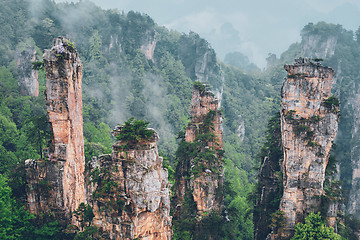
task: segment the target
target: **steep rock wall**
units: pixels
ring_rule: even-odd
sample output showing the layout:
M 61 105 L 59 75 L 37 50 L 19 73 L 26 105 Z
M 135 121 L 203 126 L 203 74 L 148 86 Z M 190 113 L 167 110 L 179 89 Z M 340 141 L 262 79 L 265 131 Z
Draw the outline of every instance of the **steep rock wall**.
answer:
M 152 60 L 154 63 L 154 53 L 157 41 L 156 34 L 156 33 L 149 31 L 147 31 L 146 38 L 140 48 L 145 55 L 148 60 Z
M 342 182 L 342 186 L 346 194 L 347 202 L 346 200 L 345 205 L 339 208 L 346 208 L 346 213 L 351 214 L 358 219 L 360 218 L 360 203 L 359 199 L 360 179 L 359 171 L 360 161 L 360 145 L 358 140 L 360 136 L 359 128 L 360 124 L 360 106 L 359 101 L 360 97 L 358 83 L 358 70 L 357 63 L 359 62 L 357 54 L 346 54 L 344 50 L 344 46 L 349 47 L 349 52 L 354 53 L 358 51 L 356 44 L 352 46 L 353 36 L 339 25 L 330 27 L 332 24 L 322 25 L 328 28 L 327 32 L 317 28 L 313 31 L 307 32 L 303 32 L 301 46 L 302 51 L 301 56 L 323 58 L 326 63 L 336 70 L 336 75 L 333 80 L 334 81 L 332 91 L 340 100 L 342 104 L 340 108 L 342 115 L 342 119 L 339 124 L 338 134 L 335 140 L 337 147 L 335 153 L 339 170 L 335 177 Z
M 32 64 L 36 59 L 36 48 L 27 46 L 24 50 L 19 52 L 17 55 L 17 61 L 18 81 L 19 89 L 21 94 L 24 95 L 35 96 L 36 98 L 39 94 L 38 71 L 32 69 Z
M 124 141 L 119 141 L 113 145 L 113 151 L 112 155 L 104 155 L 94 158 L 89 164 L 87 171 L 87 198 L 89 203 L 93 209 L 95 217 L 93 220 L 93 224 L 98 227 L 105 238 L 123 240 L 131 239 L 162 240 L 170 240 L 172 235 L 170 211 L 170 185 L 168 181 L 168 171 L 162 167 L 163 158 L 159 157 L 156 142 L 158 138 L 154 131 L 154 137 L 148 141 L 143 141 L 134 145 L 127 143 Z M 119 127 L 115 132 L 119 131 Z
M 349 196 L 349 200 L 347 206 L 348 213 L 352 214 L 353 216 L 357 216 L 358 220 L 360 217 L 360 190 L 359 192 L 360 186 L 360 144 L 358 140 L 360 137 L 360 127 L 359 129 L 360 123 L 360 87 L 355 95 L 355 99 L 350 99 L 350 102 L 352 102 L 353 108 L 353 115 L 354 113 L 353 120 L 354 121 L 351 138 L 354 139 L 351 151 L 351 165 L 353 170 L 352 175 L 351 187 Z
M 47 77 L 46 88 L 46 103 L 47 113 L 53 136 L 51 143 L 45 155 L 46 160 L 28 160 L 26 165 L 29 180 L 30 179 L 28 187 L 29 207 L 31 212 L 38 213 L 50 210 L 58 211 L 68 214 L 74 212 L 81 202 L 85 202 L 84 177 L 85 164 L 84 151 L 83 128 L 82 101 L 81 87 L 82 71 L 82 65 L 78 54 L 71 42 L 65 38 L 59 37 L 54 40 L 53 46 L 50 50 L 46 50 L 43 56 Z M 36 191 L 42 183 L 48 186 L 48 197 L 46 209 L 42 209 L 42 201 L 36 202 L 36 199 L 43 198 L 41 192 Z
M 334 72 L 331 68 L 322 66 L 318 63 L 313 63 L 308 59 L 301 58 L 296 60 L 294 65 L 285 65 L 285 69 L 288 73 L 287 77 L 282 88 L 282 99 L 281 122 L 282 142 L 284 153 L 284 158 L 282 166 L 284 192 L 280 205 L 280 210 L 284 212 L 286 219 L 284 228 L 279 234 L 281 239 L 290 239 L 294 232 L 294 227 L 296 223 L 303 222 L 305 217 L 312 211 L 319 211 L 321 202 L 320 196 L 324 194 L 323 185 L 325 178 L 325 171 L 328 161 L 331 146 L 337 132 L 338 122 L 338 104 L 333 104 L 326 99 L 330 100 L 332 83 Z
M 222 73 L 220 65 L 217 63 L 216 54 L 207 41 L 203 39 L 197 34 L 193 32 L 190 32 L 189 36 L 180 38 L 177 51 L 182 63 L 186 69 L 188 75 L 191 79 L 205 83 L 209 83 L 212 87 L 212 91 L 215 95 L 218 100 L 220 105 L 221 103 L 223 91 L 224 77 Z
M 258 177 L 257 192 L 256 202 L 255 203 L 253 216 L 254 230 L 254 240 L 261 240 L 266 239 L 271 232 L 272 216 L 279 208 L 280 198 L 282 197 L 283 193 L 281 170 L 283 155 L 281 139 L 280 112 L 274 118 L 270 119 L 268 126 L 267 140 L 265 144 L 266 148 L 262 149 L 266 151 L 261 157 L 263 157 Z
M 194 86 L 194 89 L 191 104 L 191 121 L 187 127 L 185 137 L 185 142 L 189 143 L 187 148 L 182 150 L 190 152 L 182 153 L 185 155 L 179 161 L 176 171 L 175 199 L 175 211 L 174 216 L 177 220 L 182 218 L 183 206 L 185 199 L 190 195 L 196 206 L 196 210 L 197 220 L 201 221 L 201 218 L 212 212 L 220 214 L 223 207 L 223 185 L 222 138 L 222 130 L 221 125 L 222 121 L 222 117 L 219 111 L 219 102 L 212 93 L 206 90 L 206 85 Z M 208 157 L 210 153 L 211 158 L 207 158 L 206 154 Z
M 310 35 L 304 35 L 302 41 L 301 56 L 305 56 L 317 58 L 329 58 L 333 56 L 334 55 L 337 42 L 337 37 L 333 36 L 329 36 L 329 37 L 325 39 L 320 35 L 312 34 L 308 34 Z

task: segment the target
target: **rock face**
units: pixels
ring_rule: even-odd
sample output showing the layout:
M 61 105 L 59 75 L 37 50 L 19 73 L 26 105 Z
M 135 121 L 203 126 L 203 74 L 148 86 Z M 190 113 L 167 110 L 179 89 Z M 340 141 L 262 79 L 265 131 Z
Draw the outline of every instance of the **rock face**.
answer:
M 280 114 L 279 112 L 275 117 L 271 119 L 268 125 L 268 134 L 272 137 L 267 137 L 266 147 L 267 145 L 267 151 L 264 155 L 261 165 L 258 177 L 257 193 L 258 195 L 256 199 L 253 216 L 254 230 L 254 240 L 263 240 L 267 238 L 268 234 L 270 234 L 272 230 L 270 226 L 272 222 L 272 216 L 279 208 L 280 199 L 283 194 L 281 171 L 281 166 L 283 158 L 283 155 L 281 139 Z
M 302 42 L 303 40 L 301 52 L 302 56 L 310 56 L 318 58 L 329 58 L 333 56 L 335 52 L 335 48 L 337 43 L 337 39 L 335 36 L 331 36 L 326 39 L 325 39 L 320 35 L 308 34 L 310 35 L 303 35 L 303 37 Z
M 112 155 L 103 155 L 93 159 L 90 163 L 87 172 L 87 198 L 90 205 L 92 206 L 95 217 L 93 220 L 93 224 L 98 227 L 105 237 L 109 239 L 124 239 L 170 240 L 172 235 L 170 211 L 170 185 L 168 181 L 168 171 L 162 167 L 163 158 L 159 157 L 156 142 L 158 138 L 155 131 L 152 139 L 147 141 L 142 141 L 136 144 L 130 144 L 124 141 L 119 141 L 113 145 L 113 151 Z M 115 134 L 120 130 L 117 127 Z
M 82 98 L 81 89 L 82 65 L 78 54 L 71 42 L 65 38 L 59 37 L 54 40 L 52 49 L 46 50 L 43 56 L 45 69 L 47 74 L 46 91 L 46 103 L 48 119 L 51 126 L 53 137 L 50 146 L 47 150 L 47 160 L 31 161 L 27 161 L 27 168 L 28 178 L 30 179 L 28 187 L 29 208 L 31 212 L 38 213 L 50 210 L 62 212 L 66 214 L 74 212 L 81 202 L 85 202 L 84 175 L 85 165 L 83 131 Z M 44 196 L 38 190 L 42 183 L 48 190 L 48 194 L 47 203 L 42 204 Z
M 32 69 L 32 62 L 34 62 L 36 58 L 36 49 L 33 47 L 26 47 L 24 50 L 18 53 L 17 59 L 18 81 L 20 92 L 23 95 L 33 96 L 37 97 L 39 94 L 38 71 Z
M 353 170 L 352 175 L 351 188 L 349 196 L 348 206 L 348 212 L 359 219 L 360 217 L 360 190 L 359 192 L 360 186 L 360 163 L 359 165 L 360 157 L 360 145 L 358 141 L 353 141 L 354 143 L 351 149 L 351 165 Z M 354 122 L 352 130 L 352 139 L 359 139 L 360 133 L 360 89 L 358 88 L 354 99 L 349 99 L 353 106 L 353 115 L 354 113 L 353 120 Z
M 179 161 L 176 171 L 175 200 L 175 210 L 174 217 L 178 220 L 182 218 L 183 206 L 184 202 L 188 198 L 192 199 L 196 206 L 196 214 L 199 221 L 203 217 L 212 212 L 220 214 L 223 207 L 223 191 L 222 134 L 221 124 L 222 120 L 221 114 L 219 111 L 219 103 L 212 93 L 206 90 L 206 85 L 194 86 L 194 89 L 191 104 L 191 120 L 186 129 L 184 149 L 179 149 L 183 156 L 178 159 Z
M 284 192 L 280 205 L 280 210 L 284 212 L 286 219 L 284 228 L 276 239 L 290 239 L 294 232 L 294 227 L 296 223 L 303 222 L 305 217 L 312 211 L 319 211 L 321 202 L 320 196 L 324 194 L 323 185 L 325 178 L 325 171 L 328 161 L 330 148 L 337 132 L 338 122 L 338 104 L 337 99 L 331 97 L 332 80 L 335 72 L 329 67 L 322 66 L 318 63 L 314 63 L 307 59 L 300 58 L 295 60 L 295 64 L 291 65 L 285 65 L 285 69 L 288 73 L 287 77 L 282 88 L 282 99 L 281 122 L 282 143 L 284 152 L 284 158 L 282 166 Z
M 154 53 L 157 41 L 156 36 L 156 34 L 150 31 L 147 31 L 146 38 L 144 42 L 141 46 L 141 50 L 145 55 L 148 60 L 152 60 L 154 63 Z
M 178 54 L 183 64 L 187 70 L 187 74 L 191 79 L 205 83 L 209 83 L 212 87 L 212 91 L 218 100 L 220 105 L 222 99 L 224 80 L 221 69 L 220 65 L 217 63 L 215 51 L 212 49 L 207 41 L 203 39 L 197 34 L 191 31 L 188 38 L 181 38 L 178 49 Z

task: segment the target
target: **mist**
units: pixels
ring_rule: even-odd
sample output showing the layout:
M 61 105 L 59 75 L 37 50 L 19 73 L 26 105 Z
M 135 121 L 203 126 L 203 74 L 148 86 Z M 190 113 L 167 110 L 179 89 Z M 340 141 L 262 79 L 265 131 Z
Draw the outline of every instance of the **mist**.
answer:
M 332 0 L 328 1 L 322 0 L 268 1 L 263 0 L 251 1 L 242 1 L 230 0 L 223 2 L 213 0 L 205 1 L 190 1 L 186 0 L 176 1 L 166 1 L 162 0 L 150 1 L 143 0 L 137 1 L 93 0 L 94 3 L 103 8 L 110 9 L 116 8 L 126 12 L 132 10 L 148 14 L 160 25 L 186 33 L 193 31 L 198 33 L 210 43 L 222 61 L 228 52 L 240 52 L 248 56 L 250 60 L 263 69 L 266 65 L 266 58 L 270 52 L 280 56 L 292 43 L 300 41 L 300 30 L 309 22 L 315 23 L 321 21 L 343 25 L 345 29 L 356 31 L 359 26 L 360 18 L 360 2 L 355 0 Z M 66 0 L 56 0 L 56 2 L 63 2 Z

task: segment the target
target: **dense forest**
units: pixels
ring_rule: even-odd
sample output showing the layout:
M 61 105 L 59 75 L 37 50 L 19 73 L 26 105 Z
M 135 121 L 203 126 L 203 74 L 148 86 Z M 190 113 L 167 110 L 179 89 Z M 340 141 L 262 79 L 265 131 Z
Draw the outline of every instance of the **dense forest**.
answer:
M 338 25 L 323 23 L 307 24 L 301 32 L 302 42 L 293 44 L 279 58 L 269 54 L 267 69 L 261 71 L 241 53 L 228 54 L 224 62 L 220 61 L 207 41 L 194 32 L 182 33 L 159 26 L 147 15 L 131 11 L 126 13 L 116 10 L 104 10 L 88 1 L 57 4 L 50 0 L 41 1 L 41 5 L 27 0 L 0 0 L 0 7 L 0 182 L 0 239 L 64 239 L 64 231 L 51 216 L 35 216 L 25 211 L 25 179 L 24 160 L 44 158 L 43 151 L 51 137 L 46 115 L 44 95 L 45 85 L 45 69 L 38 67 L 39 94 L 29 94 L 24 86 L 24 70 L 20 64 L 26 56 L 35 57 L 32 62 L 41 61 L 43 50 L 51 47 L 53 39 L 58 36 L 65 36 L 74 42 L 84 66 L 83 75 L 83 101 L 85 152 L 86 161 L 97 155 L 111 152 L 111 146 L 115 141 L 110 131 L 132 117 L 147 121 L 159 134 L 159 152 L 164 157 L 169 173 L 170 182 L 174 181 L 174 170 L 177 164 L 176 152 L 189 119 L 189 113 L 193 82 L 201 81 L 210 85 L 215 95 L 220 99 L 223 116 L 225 180 L 225 208 L 227 221 L 219 231 L 221 239 L 254 239 L 253 213 L 257 195 L 257 173 L 264 156 L 274 154 L 274 162 L 279 158 L 279 150 L 275 148 L 278 140 L 274 134 L 279 128 L 280 91 L 285 74 L 283 65 L 300 56 L 324 58 L 323 64 L 330 66 L 337 72 L 334 94 L 341 100 L 341 120 L 334 155 L 339 166 L 338 179 L 345 191 L 346 199 L 350 199 L 353 184 L 352 171 L 357 152 L 358 140 L 357 125 L 359 108 L 356 102 L 359 86 L 360 30 L 354 34 Z M 342 234 L 345 239 L 353 239 L 353 233 L 360 224 L 352 218 L 346 218 Z M 324 53 L 324 43 L 333 39 L 332 53 Z M 314 214 L 303 226 L 299 226 L 299 233 L 312 221 L 319 222 L 318 216 Z M 269 210 L 269 215 L 276 213 L 276 201 Z M 87 239 L 79 233 L 74 239 Z M 296 235 L 294 239 L 303 239 Z

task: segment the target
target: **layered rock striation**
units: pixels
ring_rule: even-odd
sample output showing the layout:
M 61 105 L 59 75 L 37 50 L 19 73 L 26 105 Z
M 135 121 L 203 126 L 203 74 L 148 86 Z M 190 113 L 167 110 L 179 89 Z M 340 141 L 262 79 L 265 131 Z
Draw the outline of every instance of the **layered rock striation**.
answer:
M 191 121 L 187 127 L 184 141 L 180 146 L 178 150 L 177 157 L 179 162 L 176 170 L 174 208 L 174 218 L 179 221 L 183 219 L 186 212 L 195 211 L 190 214 L 195 216 L 198 222 L 197 231 L 201 231 L 201 219 L 212 213 L 221 214 L 223 207 L 223 164 L 222 157 L 223 153 L 222 146 L 222 128 L 221 130 L 222 117 L 219 108 L 219 102 L 211 92 L 207 91 L 205 84 L 198 83 L 194 88 L 191 104 Z M 189 205 L 195 208 L 190 210 Z M 211 236 L 208 236 L 211 240 Z
M 39 160 L 27 160 L 26 165 L 28 181 L 28 201 L 30 211 L 37 214 L 47 212 L 58 212 L 68 216 L 76 210 L 80 203 L 85 202 L 84 174 L 85 166 L 83 128 L 82 101 L 81 85 L 82 73 L 82 65 L 78 54 L 72 43 L 67 38 L 59 37 L 54 40 L 53 47 L 49 50 L 45 50 L 43 57 L 47 80 L 46 85 L 46 92 L 45 96 L 48 119 L 51 126 L 52 134 L 52 140 L 46 154 L 45 159 Z
M 136 143 L 132 143 L 127 141 L 118 141 L 113 146 L 113 153 L 110 155 L 103 155 L 92 159 L 87 170 L 87 196 L 88 202 L 92 207 L 95 216 L 92 224 L 99 228 L 99 232 L 107 239 L 122 239 L 170 240 L 172 235 L 170 211 L 170 185 L 168 181 L 168 171 L 162 167 L 162 157 L 159 157 L 156 142 L 158 138 L 154 130 L 153 135 L 150 140 L 142 140 Z M 118 128 L 114 132 L 116 136 L 122 129 Z
M 282 165 L 283 185 L 283 195 L 280 204 L 280 210 L 284 213 L 285 219 L 285 226 L 278 234 L 277 239 L 290 239 L 294 232 L 295 223 L 303 222 L 305 217 L 312 211 L 316 212 L 320 210 L 321 200 L 320 196 L 324 194 L 323 186 L 325 178 L 325 170 L 328 163 L 329 153 L 336 135 L 338 126 L 338 115 L 339 103 L 337 99 L 331 95 L 331 89 L 334 75 L 334 71 L 329 67 L 323 66 L 319 63 L 314 63 L 307 59 L 300 58 L 295 60 L 295 64 L 291 65 L 283 66 L 288 73 L 282 88 L 281 132 L 284 157 Z

